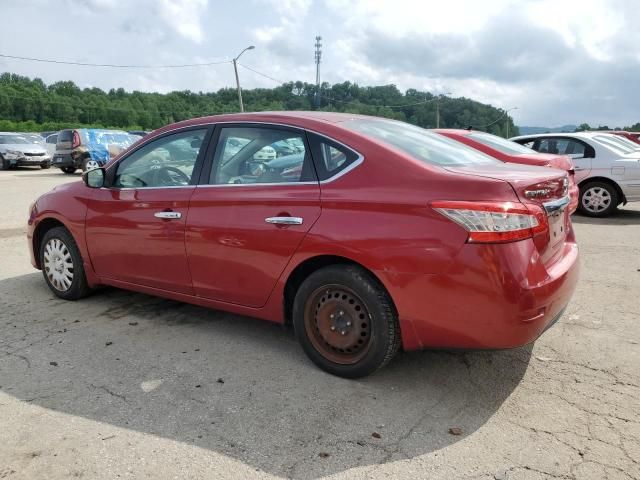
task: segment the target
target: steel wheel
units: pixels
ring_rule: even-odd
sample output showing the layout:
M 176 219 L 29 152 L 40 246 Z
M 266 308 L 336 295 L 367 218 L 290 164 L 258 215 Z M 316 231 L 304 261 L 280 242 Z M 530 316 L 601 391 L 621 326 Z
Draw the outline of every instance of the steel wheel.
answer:
M 371 333 L 371 322 L 370 315 L 363 302 L 352 290 L 340 285 L 328 285 L 314 291 L 307 302 L 304 313 L 305 328 L 314 347 L 323 357 L 332 362 L 344 365 L 354 364 L 361 360 L 366 354 L 370 345 Z
M 74 274 L 74 265 L 70 250 L 59 238 L 52 238 L 45 244 L 43 258 L 43 268 L 51 285 L 57 290 L 61 292 L 65 292 L 69 290 L 73 282 Z
M 600 186 L 593 186 L 584 191 L 582 198 L 582 207 L 589 212 L 596 214 L 599 214 L 609 208 L 612 202 L 612 196 L 608 190 Z

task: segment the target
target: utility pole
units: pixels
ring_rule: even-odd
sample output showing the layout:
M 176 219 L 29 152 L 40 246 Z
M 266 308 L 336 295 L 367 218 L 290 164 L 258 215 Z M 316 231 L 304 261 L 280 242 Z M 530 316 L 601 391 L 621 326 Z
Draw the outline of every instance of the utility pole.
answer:
M 322 52 L 322 42 L 321 44 L 322 37 L 318 35 L 315 38 L 316 41 L 315 46 L 315 52 L 316 74 L 316 94 L 315 92 L 316 100 L 316 108 L 320 107 L 320 67 Z
M 506 124 L 506 138 L 508 139 L 510 136 L 510 118 L 508 115 L 508 114 L 510 111 L 518 109 L 518 107 L 513 107 L 507 110 L 506 110 L 505 114 L 507 115 Z
M 449 95 L 452 93 L 450 92 L 446 92 L 446 93 L 438 95 L 435 100 L 436 104 L 436 128 L 440 128 L 440 119 L 439 102 L 440 98 L 444 95 Z
M 237 67 L 237 61 L 240 57 L 245 51 L 254 49 L 255 48 L 252 44 L 251 46 L 247 47 L 238 54 L 232 61 L 234 68 L 239 103 L 240 113 L 244 112 L 244 109 L 240 84 L 239 79 Z

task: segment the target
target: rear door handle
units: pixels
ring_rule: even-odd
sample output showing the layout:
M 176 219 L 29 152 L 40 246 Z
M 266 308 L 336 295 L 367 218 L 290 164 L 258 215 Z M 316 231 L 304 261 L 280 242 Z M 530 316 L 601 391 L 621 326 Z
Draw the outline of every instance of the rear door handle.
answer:
M 303 218 L 301 217 L 281 216 L 283 217 L 269 217 L 265 218 L 265 222 L 269 224 L 284 225 L 303 225 Z
M 164 219 L 180 219 L 181 217 L 181 213 L 179 212 L 167 211 L 163 211 L 159 212 L 155 212 L 153 217 Z

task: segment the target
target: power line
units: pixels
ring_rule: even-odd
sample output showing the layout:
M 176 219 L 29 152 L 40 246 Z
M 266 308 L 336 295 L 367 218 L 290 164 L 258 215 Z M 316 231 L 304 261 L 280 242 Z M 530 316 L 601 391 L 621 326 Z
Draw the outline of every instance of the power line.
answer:
M 247 65 L 237 62 L 238 64 L 239 65 L 246 69 L 251 71 L 261 76 L 271 80 L 281 85 L 290 82 L 283 81 L 270 76 L 259 71 Z
M 0 57 L 5 58 L 36 62 L 58 64 L 79 66 L 92 67 L 121 68 L 159 69 L 176 68 L 201 67 L 230 63 L 232 62 L 229 60 L 199 63 L 186 64 L 164 65 L 135 65 L 113 64 L 98 64 L 70 61 L 62 60 L 46 59 L 30 57 L 15 56 L 15 55 L 0 54 Z

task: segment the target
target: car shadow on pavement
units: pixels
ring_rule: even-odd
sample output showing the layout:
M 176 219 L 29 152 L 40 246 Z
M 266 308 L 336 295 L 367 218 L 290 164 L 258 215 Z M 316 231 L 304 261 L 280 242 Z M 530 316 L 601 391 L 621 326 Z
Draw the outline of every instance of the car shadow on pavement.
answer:
M 595 225 L 640 225 L 640 210 L 632 209 L 618 208 L 611 216 L 602 218 L 596 218 L 584 216 L 576 212 L 571 218 L 573 223 Z
M 531 356 L 531 347 L 497 352 L 421 352 L 400 354 L 391 364 L 373 376 L 360 380 L 346 380 L 323 373 L 308 361 L 289 330 L 267 322 L 114 289 L 104 289 L 79 302 L 60 301 L 48 291 L 39 272 L 0 281 L 0 369 L 2 373 L 1 391 L 29 404 L 202 447 L 230 457 L 265 472 L 291 478 L 316 478 L 356 467 L 415 457 L 450 445 L 473 433 L 492 417 L 523 378 Z

